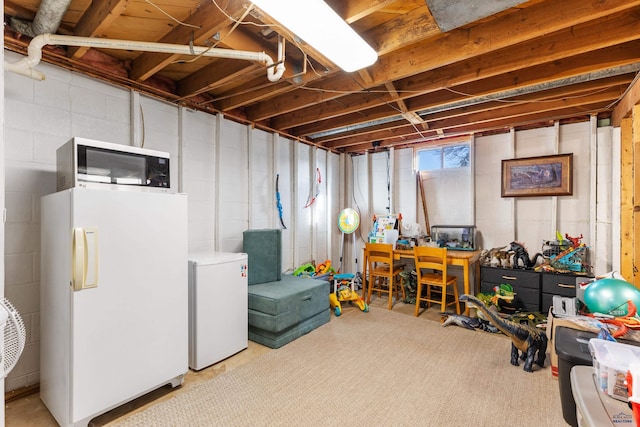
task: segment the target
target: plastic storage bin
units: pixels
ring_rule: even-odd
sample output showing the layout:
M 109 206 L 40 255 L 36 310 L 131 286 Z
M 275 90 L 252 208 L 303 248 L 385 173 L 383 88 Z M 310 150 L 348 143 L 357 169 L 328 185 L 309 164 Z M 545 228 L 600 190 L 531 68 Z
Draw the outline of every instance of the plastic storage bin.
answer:
M 576 403 L 576 414 L 578 426 L 583 427 L 599 427 L 634 426 L 632 412 L 626 403 L 616 400 L 601 392 L 594 376 L 594 368 L 585 366 L 576 366 L 571 371 L 571 385 Z
M 598 382 L 602 390 L 610 396 L 616 399 L 624 401 L 628 401 L 628 397 L 627 388 L 624 381 L 629 365 L 635 362 L 640 363 L 640 347 L 622 343 L 603 340 L 595 338 L 589 341 L 589 347 L 593 357 L 593 364 Z

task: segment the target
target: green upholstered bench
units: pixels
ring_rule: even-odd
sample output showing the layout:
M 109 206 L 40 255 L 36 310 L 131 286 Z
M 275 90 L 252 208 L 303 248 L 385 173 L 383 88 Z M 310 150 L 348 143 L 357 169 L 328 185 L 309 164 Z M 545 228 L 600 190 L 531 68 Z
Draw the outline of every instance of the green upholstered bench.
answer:
M 329 303 L 330 283 L 326 281 L 281 274 L 281 229 L 265 229 L 263 230 L 248 230 L 243 233 L 243 252 L 248 253 L 248 307 L 249 339 L 272 348 L 278 348 L 330 321 L 330 310 Z

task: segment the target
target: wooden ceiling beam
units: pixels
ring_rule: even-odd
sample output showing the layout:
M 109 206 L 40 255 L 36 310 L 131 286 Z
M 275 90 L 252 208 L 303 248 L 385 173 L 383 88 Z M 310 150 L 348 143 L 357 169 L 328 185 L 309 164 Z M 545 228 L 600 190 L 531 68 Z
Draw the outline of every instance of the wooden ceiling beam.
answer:
M 247 61 L 236 60 L 226 62 L 222 66 L 220 62 L 216 61 L 187 76 L 178 82 L 177 89 L 178 96 L 187 97 L 196 95 L 213 89 L 216 87 L 222 86 L 238 78 L 259 68 L 257 64 Z
M 10 0 L 6 0 L 3 2 L 4 10 L 4 15 L 26 20 L 33 21 L 36 15 L 36 12 L 21 6 Z
M 545 1 L 472 27 L 455 29 L 437 38 L 431 43 L 422 43 L 402 49 L 381 58 L 370 69 L 376 83 L 381 83 L 407 77 L 429 70 L 491 52 L 549 34 L 557 31 L 620 12 L 624 12 L 640 5 L 640 0 L 608 0 L 586 3 L 582 0 L 566 0 L 562 2 L 554 2 L 552 6 Z
M 223 2 L 217 0 L 221 7 L 225 9 L 224 14 L 211 2 L 205 2 L 185 21 L 189 26 L 178 25 L 157 42 L 162 43 L 188 44 L 192 42 L 196 45 L 202 45 L 214 35 L 222 26 L 227 25 L 230 20 L 228 16 L 234 19 L 240 18 L 245 13 L 245 6 L 243 2 L 230 0 Z M 144 81 L 177 59 L 180 55 L 146 52 L 138 56 L 133 62 L 130 76 L 133 80 Z M 199 29 L 195 29 L 191 26 L 199 27 Z
M 623 119 L 629 117 L 632 111 L 634 106 L 640 104 L 640 80 L 634 79 L 623 96 L 621 98 L 614 108 L 612 115 L 612 125 L 616 127 L 620 127 Z
M 327 2 L 333 10 L 345 20 L 349 24 L 358 21 L 382 9 L 390 4 L 394 3 L 398 0 L 350 0 L 346 1 L 342 0 L 332 0 Z
M 383 139 L 385 133 L 388 129 L 393 131 L 393 133 L 413 130 L 412 125 L 407 125 L 398 120 L 398 129 L 391 124 L 387 123 L 348 131 L 343 133 L 324 136 L 314 139 L 314 142 L 320 143 L 328 147 L 333 147 L 339 145 L 332 142 L 337 140 L 346 141 L 350 139 L 356 140 L 364 135 L 372 135 L 371 139 Z M 596 90 L 614 85 L 626 84 L 631 77 L 627 75 L 606 79 L 602 79 L 559 89 L 548 90 L 544 92 L 545 99 L 551 96 L 558 96 L 562 94 L 569 96 L 585 90 Z M 491 105 L 499 105 L 501 104 L 497 101 L 472 105 L 454 110 L 446 110 L 423 117 L 423 120 L 432 120 L 439 117 L 444 117 L 464 114 L 469 111 L 487 110 L 491 108 Z M 524 101 L 542 97 L 540 93 L 533 93 L 516 98 Z M 458 99 L 462 101 L 467 98 L 461 95 Z
M 484 54 L 474 58 L 408 77 L 394 82 L 400 96 L 404 98 L 414 96 L 421 91 L 425 93 L 460 84 L 532 66 L 555 61 L 566 61 L 567 56 L 576 55 L 640 38 L 640 24 L 634 14 L 618 14 L 613 18 L 589 23 L 552 34 L 495 52 Z M 281 126 L 294 126 L 299 125 L 289 113 L 306 107 L 313 109 L 321 102 L 347 96 L 349 92 L 359 92 L 363 89 L 355 82 L 347 82 L 338 86 L 340 90 L 324 93 L 297 90 L 274 98 L 265 106 L 258 104 L 247 108 L 247 116 L 255 120 L 263 120 L 274 115 L 274 110 L 270 102 L 275 102 L 287 116 L 288 123 Z M 328 79 L 324 84 L 318 85 L 317 90 L 332 88 L 334 82 Z M 601 55 L 596 62 L 601 62 L 605 57 Z
M 554 100 L 544 100 L 537 102 L 523 102 L 518 104 L 485 110 L 474 111 L 467 114 L 456 116 L 451 116 L 436 120 L 427 121 L 432 129 L 450 129 L 467 126 L 470 122 L 480 124 L 493 122 L 498 117 L 505 119 L 515 119 L 519 117 L 541 112 L 551 113 L 556 110 L 564 110 L 568 108 L 581 108 L 586 105 L 584 113 L 590 113 L 596 104 L 598 109 L 600 109 L 618 98 L 621 94 L 623 90 L 620 86 L 615 86 L 610 89 L 571 98 L 565 98 Z
M 433 114 L 422 118 L 428 123 L 431 130 L 442 129 L 454 129 L 460 126 L 465 126 L 469 123 L 482 123 L 494 121 L 496 117 L 516 117 L 533 113 L 542 109 L 536 103 L 544 103 L 545 107 L 542 110 L 549 111 L 599 102 L 609 102 L 619 96 L 628 81 L 629 75 L 626 79 L 618 78 L 608 84 L 601 82 L 590 82 L 582 85 L 578 85 L 569 93 L 565 93 L 566 96 L 573 96 L 573 98 L 559 99 L 553 99 L 562 94 L 555 90 L 545 92 L 543 97 L 539 94 L 533 94 L 513 99 L 513 103 L 509 104 L 494 102 L 458 109 L 454 112 L 446 112 Z M 313 141 L 331 149 L 337 149 L 347 146 L 357 145 L 363 142 L 403 138 L 413 138 L 421 129 L 417 129 L 409 124 L 388 130 L 383 130 L 340 138 L 325 142 L 318 140 Z
M 476 133 L 495 131 L 508 132 L 509 129 L 534 125 L 539 126 L 543 123 L 547 123 L 550 127 L 553 122 L 580 116 L 585 116 L 584 120 L 588 120 L 591 112 L 598 109 L 600 104 L 585 105 L 558 110 L 550 112 L 545 111 L 520 117 L 515 121 L 511 119 L 496 118 L 496 120 L 486 123 L 468 123 L 466 126 L 444 131 L 439 133 L 435 131 L 430 131 L 431 133 L 416 134 L 412 137 L 407 136 L 400 139 L 383 141 L 379 147 L 383 149 L 392 147 L 413 146 L 416 144 L 442 143 L 444 141 L 450 141 L 459 138 L 468 138 L 471 134 Z M 349 154 L 357 154 L 372 150 L 371 142 L 364 142 L 361 144 L 335 149 L 335 151 L 342 152 Z
M 585 90 L 591 90 L 595 91 L 612 86 L 624 85 L 632 77 L 628 75 L 593 81 L 566 87 L 562 89 L 553 89 L 526 94 L 519 97 L 509 99 L 531 102 L 537 99 L 544 99 L 550 97 L 558 97 L 565 93 L 569 96 Z M 475 108 L 479 110 L 489 110 L 491 105 L 501 105 L 497 100 L 491 103 L 483 102 L 478 108 L 469 104 L 469 107 L 446 108 L 446 105 L 462 101 L 469 101 L 475 98 L 483 98 L 484 94 L 478 93 L 473 97 L 461 95 L 446 91 L 442 91 L 436 94 L 432 94 L 428 99 L 431 109 L 442 105 L 446 111 L 441 116 L 446 117 L 460 115 Z M 295 129 L 295 133 L 301 135 L 311 135 L 315 133 L 347 126 L 346 120 L 329 120 L 312 124 L 299 129 Z M 384 118 L 379 106 L 363 111 L 362 117 L 356 117 L 352 114 L 348 115 L 350 125 L 356 125 L 355 120 L 359 119 L 361 123 Z M 431 130 L 435 126 L 430 119 L 439 115 L 422 116 Z M 421 110 L 428 109 L 428 105 L 422 105 Z M 326 146 L 334 147 L 333 143 Z M 359 135 L 365 134 L 364 130 Z M 439 95 L 439 99 L 433 95 Z M 337 140 L 338 136 L 332 139 Z M 313 140 L 320 143 L 320 140 Z M 460 111 L 456 113 L 451 111 Z
M 567 80 L 567 84 L 571 83 L 571 79 L 590 73 L 594 74 L 589 78 L 596 79 L 596 73 L 610 68 L 623 66 L 637 63 L 640 50 L 640 41 L 635 41 L 609 49 L 601 50 L 573 57 L 555 61 L 515 72 L 498 74 L 494 77 L 480 80 L 462 85 L 452 87 L 448 90 L 428 93 L 405 99 L 405 103 L 409 111 L 418 111 L 461 100 L 465 97 L 456 93 L 479 97 L 492 95 L 517 88 L 524 89 L 542 84 L 543 82 Z M 302 121 L 293 122 L 306 109 L 287 115 L 283 120 L 271 122 L 274 127 L 291 123 L 298 123 Z M 331 117 L 336 116 L 335 112 L 318 109 L 317 112 L 321 112 Z M 329 128 L 341 127 L 336 123 L 324 123 Z M 317 116 L 314 121 L 316 126 L 322 118 Z M 342 121 L 341 126 L 348 126 L 354 124 Z M 373 98 L 368 105 L 370 109 L 375 103 Z M 357 110 L 357 104 L 351 103 L 352 110 Z M 389 111 L 389 116 L 395 115 L 394 111 Z M 305 125 L 313 121 L 304 120 Z M 298 130 L 305 132 L 302 126 Z M 364 111 L 364 104 L 360 109 Z M 603 62 L 602 58 L 608 58 Z
M 76 24 L 74 28 L 74 35 L 85 37 L 98 37 L 103 35 L 104 33 L 126 9 L 128 4 L 128 0 L 94 0 Z M 68 56 L 76 59 L 82 57 L 89 48 L 87 47 L 69 47 L 68 52 Z
M 486 132 L 491 130 L 525 126 L 546 121 L 553 121 L 580 116 L 588 116 L 599 110 L 602 105 L 601 101 L 593 104 L 583 104 L 575 106 L 570 106 L 566 108 L 554 110 L 537 111 L 533 113 L 517 117 L 513 116 L 509 118 L 497 117 L 493 121 L 482 123 L 467 123 L 456 127 L 448 133 L 448 129 L 445 129 L 444 135 L 452 134 L 478 132 Z
M 569 117 L 577 115 L 588 115 L 601 108 L 603 104 L 608 102 L 615 97 L 616 91 L 612 90 L 607 93 L 598 93 L 584 98 L 549 103 L 545 109 L 530 108 L 530 104 L 505 107 L 500 112 L 496 111 L 494 115 L 472 114 L 454 119 L 448 119 L 437 122 L 431 122 L 432 130 L 418 133 L 415 129 L 412 133 L 408 127 L 406 132 L 391 138 L 382 139 L 381 146 L 403 144 L 436 134 L 439 129 L 439 135 L 464 134 L 475 132 L 484 132 L 510 126 L 521 126 L 531 123 L 551 120 L 555 117 Z M 341 145 L 338 141 L 326 146 L 334 150 L 358 151 L 376 139 L 364 138 L 357 144 L 350 140 Z
M 425 3 L 423 3 L 423 7 L 416 8 L 363 33 L 362 37 L 369 42 L 373 49 L 381 56 L 391 53 L 406 46 L 421 42 L 429 38 L 436 37 L 442 33 L 432 17 Z

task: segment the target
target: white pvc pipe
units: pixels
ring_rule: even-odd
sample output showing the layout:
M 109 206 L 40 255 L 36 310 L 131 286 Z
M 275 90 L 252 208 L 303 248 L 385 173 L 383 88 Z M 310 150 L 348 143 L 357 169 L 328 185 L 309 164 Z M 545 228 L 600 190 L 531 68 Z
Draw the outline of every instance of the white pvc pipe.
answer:
M 114 49 L 200 56 L 205 56 L 261 62 L 265 63 L 267 67 L 267 77 L 272 82 L 279 81 L 285 70 L 284 62 L 280 62 L 275 66 L 271 57 L 264 52 L 237 51 L 237 50 L 196 46 L 111 39 L 45 34 L 34 37 L 28 47 L 28 56 L 14 63 L 5 62 L 5 69 L 20 74 L 39 80 L 45 80 L 44 74 L 33 69 L 42 59 L 42 48 L 46 45 L 62 45 L 78 47 L 90 47 L 106 49 Z

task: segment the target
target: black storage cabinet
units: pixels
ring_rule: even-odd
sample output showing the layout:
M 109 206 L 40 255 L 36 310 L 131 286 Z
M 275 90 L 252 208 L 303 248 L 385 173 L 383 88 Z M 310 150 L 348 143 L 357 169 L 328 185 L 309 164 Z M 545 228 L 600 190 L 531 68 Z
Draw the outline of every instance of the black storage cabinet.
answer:
M 560 326 L 556 328 L 554 340 L 555 348 L 558 358 L 558 373 L 559 387 L 562 411 L 564 420 L 573 427 L 578 427 L 576 412 L 576 406 L 571 387 L 571 382 L 570 375 L 572 367 L 578 365 L 593 366 L 592 357 L 588 345 L 589 340 L 597 336 L 594 332 L 582 331 Z
M 540 311 L 540 274 L 532 270 L 512 269 L 496 267 L 481 266 L 481 292 L 485 293 L 489 293 L 493 292 L 493 288 L 502 284 L 507 284 L 511 285 L 516 295 L 514 299 L 511 303 L 501 302 L 501 306 L 505 312 L 523 311 L 532 312 L 536 312 Z

